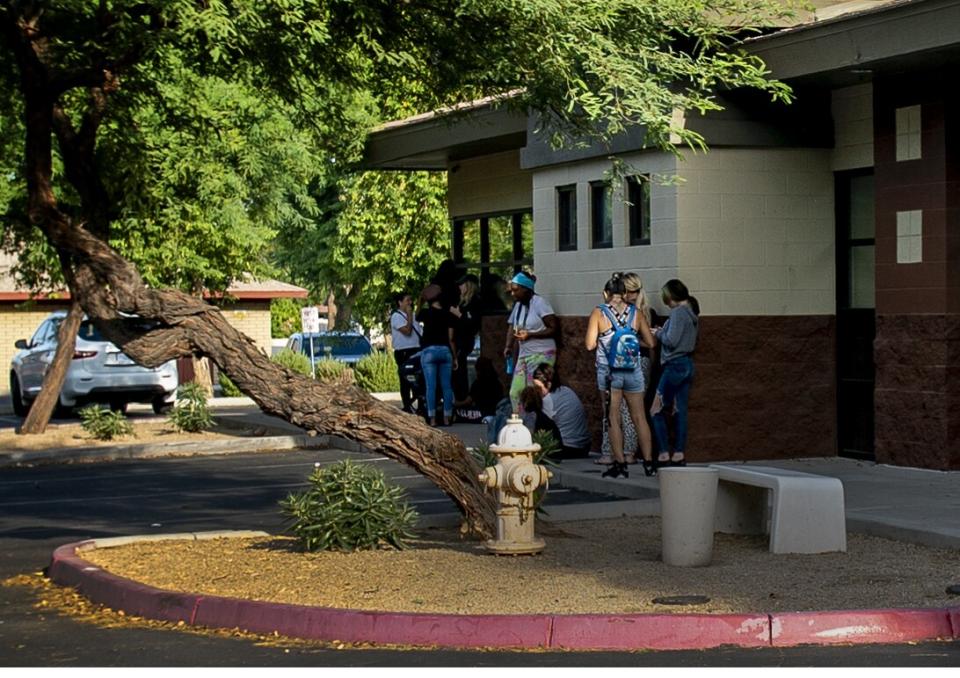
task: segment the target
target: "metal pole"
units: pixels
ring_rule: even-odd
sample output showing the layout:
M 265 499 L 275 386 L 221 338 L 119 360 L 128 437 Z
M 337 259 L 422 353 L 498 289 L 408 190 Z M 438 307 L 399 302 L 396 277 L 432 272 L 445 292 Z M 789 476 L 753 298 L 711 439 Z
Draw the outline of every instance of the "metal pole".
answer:
M 315 380 L 316 376 L 315 375 L 315 369 L 314 350 L 313 337 L 308 337 L 310 344 L 311 373 L 313 379 Z

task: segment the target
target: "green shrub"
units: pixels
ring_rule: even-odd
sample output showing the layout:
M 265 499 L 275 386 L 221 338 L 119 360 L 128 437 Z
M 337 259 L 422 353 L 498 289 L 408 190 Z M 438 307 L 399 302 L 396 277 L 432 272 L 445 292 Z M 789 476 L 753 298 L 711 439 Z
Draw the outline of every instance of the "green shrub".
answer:
M 394 392 L 400 389 L 399 379 L 396 362 L 391 352 L 383 351 L 375 351 L 357 362 L 354 368 L 354 376 L 356 384 L 371 393 Z
M 379 548 L 389 546 L 400 549 L 405 547 L 404 540 L 413 536 L 411 530 L 417 519 L 417 512 L 405 502 L 403 488 L 387 483 L 382 472 L 367 464 L 358 464 L 345 460 L 326 467 L 318 466 L 309 478 L 310 487 L 303 492 L 291 494 L 280 503 L 284 516 L 290 524 L 290 530 L 307 551 L 327 550 L 348 551 Z
M 292 351 L 286 347 L 271 358 L 272 361 L 295 372 L 308 376 L 311 375 L 310 359 L 302 353 Z
M 239 397 L 244 396 L 242 392 L 225 373 L 221 372 L 219 374 L 218 381 L 221 388 L 221 392 L 224 397 Z
M 98 440 L 111 440 L 116 437 L 133 434 L 133 427 L 122 412 L 103 409 L 95 404 L 82 409 L 78 411 L 82 428 Z
M 180 386 L 178 393 L 177 403 L 170 415 L 169 419 L 179 431 L 198 432 L 210 428 L 213 423 L 213 418 L 208 408 L 206 391 L 194 381 Z
M 330 382 L 346 382 L 348 383 L 353 381 L 353 373 L 349 366 L 338 360 L 331 358 L 322 358 L 316 362 L 316 378 L 321 381 Z

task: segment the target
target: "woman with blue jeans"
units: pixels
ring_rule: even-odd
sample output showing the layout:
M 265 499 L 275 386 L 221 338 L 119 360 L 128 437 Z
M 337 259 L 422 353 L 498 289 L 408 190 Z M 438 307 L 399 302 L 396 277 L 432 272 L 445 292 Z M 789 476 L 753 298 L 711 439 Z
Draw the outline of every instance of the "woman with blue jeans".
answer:
M 456 350 L 454 340 L 456 319 L 449 309 L 442 306 L 441 301 L 442 289 L 439 285 L 431 284 L 426 287 L 421 296 L 423 301 L 430 304 L 416 315 L 423 326 L 421 341 L 421 363 L 424 375 L 426 395 L 426 407 L 430 426 L 449 426 L 452 422 L 454 407 L 454 394 L 452 386 L 452 374 L 457 365 Z M 437 417 L 436 392 L 438 380 L 442 388 L 444 417 L 438 422 Z
M 696 299 L 690 295 L 686 286 L 680 280 L 670 279 L 662 289 L 662 300 L 671 310 L 670 316 L 657 335 L 660 343 L 662 371 L 651 411 L 654 429 L 660 449 L 657 465 L 686 466 L 685 453 L 687 438 L 687 415 L 689 394 L 694 375 L 692 356 L 697 343 L 699 307 Z M 674 453 L 670 454 L 669 437 L 665 411 L 672 410 L 675 422 Z

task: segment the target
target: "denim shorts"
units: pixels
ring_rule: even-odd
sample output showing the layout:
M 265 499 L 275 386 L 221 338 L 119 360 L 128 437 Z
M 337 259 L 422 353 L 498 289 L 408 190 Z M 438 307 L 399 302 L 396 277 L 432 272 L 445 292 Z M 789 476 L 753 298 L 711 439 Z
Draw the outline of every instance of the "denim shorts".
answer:
M 618 390 L 628 393 L 643 393 L 646 389 L 645 371 L 642 364 L 633 370 L 613 370 L 605 363 L 599 363 L 597 367 L 597 381 L 599 390 L 604 391 L 609 389 Z

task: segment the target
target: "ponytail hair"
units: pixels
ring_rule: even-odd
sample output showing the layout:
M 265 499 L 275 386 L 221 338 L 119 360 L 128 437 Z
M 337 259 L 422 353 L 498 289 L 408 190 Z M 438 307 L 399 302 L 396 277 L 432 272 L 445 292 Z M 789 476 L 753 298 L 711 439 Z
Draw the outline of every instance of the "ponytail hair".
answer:
M 603 290 L 604 296 L 608 302 L 610 298 L 618 295 L 622 297 L 626 290 L 623 273 L 615 271 L 605 285 Z
M 635 304 L 638 312 L 642 314 L 649 324 L 651 317 L 651 311 L 647 301 L 645 291 L 641 277 L 636 272 L 628 272 L 623 275 L 624 284 L 627 292 L 637 292 L 638 296 Z

